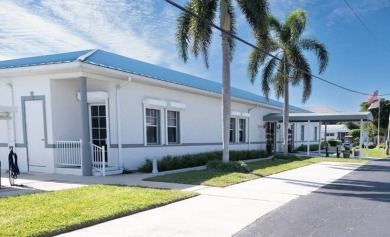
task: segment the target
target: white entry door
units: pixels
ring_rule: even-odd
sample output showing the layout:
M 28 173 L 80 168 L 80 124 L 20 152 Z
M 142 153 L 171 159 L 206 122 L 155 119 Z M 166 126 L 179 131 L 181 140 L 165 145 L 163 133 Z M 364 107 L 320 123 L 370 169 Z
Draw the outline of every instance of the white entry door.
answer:
M 27 134 L 27 148 L 29 164 L 29 171 L 44 172 L 46 167 L 45 160 L 45 143 L 44 126 L 43 109 L 43 105 L 41 100 L 36 100 L 34 101 L 25 101 L 26 130 Z
M 105 162 L 109 161 L 108 160 L 108 151 L 107 147 L 108 137 L 108 129 L 107 112 L 106 105 L 96 104 L 92 104 L 89 106 L 90 110 L 89 112 L 90 118 L 90 136 L 92 143 L 93 144 L 100 147 L 105 147 Z

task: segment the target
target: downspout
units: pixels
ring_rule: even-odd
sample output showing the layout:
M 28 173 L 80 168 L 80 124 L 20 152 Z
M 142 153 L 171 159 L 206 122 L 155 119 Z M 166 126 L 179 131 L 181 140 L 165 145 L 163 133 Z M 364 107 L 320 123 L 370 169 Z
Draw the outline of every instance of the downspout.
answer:
M 15 149 L 16 143 L 16 131 L 15 118 L 15 114 L 13 113 L 11 121 L 12 124 L 11 125 L 8 129 L 12 129 L 12 139 L 8 138 L 8 146 L 13 146 Z M 5 82 L 1 80 L 0 81 L 2 82 L 8 86 L 11 90 L 11 106 L 14 107 L 15 107 L 14 102 L 14 93 L 13 86 L 11 82 Z
M 118 154 L 119 159 L 118 161 L 120 170 L 121 169 L 123 169 L 123 157 L 122 142 L 122 138 L 121 119 L 120 92 L 120 88 L 121 88 L 133 80 L 132 79 L 131 77 L 128 77 L 128 80 L 125 82 L 116 85 L 116 98 L 117 124 L 117 132 L 118 150 Z
M 248 148 L 246 149 L 250 150 L 250 115 L 248 118 Z M 256 105 L 248 109 L 248 113 L 249 115 L 251 111 L 256 108 L 259 107 L 259 104 L 254 104 Z

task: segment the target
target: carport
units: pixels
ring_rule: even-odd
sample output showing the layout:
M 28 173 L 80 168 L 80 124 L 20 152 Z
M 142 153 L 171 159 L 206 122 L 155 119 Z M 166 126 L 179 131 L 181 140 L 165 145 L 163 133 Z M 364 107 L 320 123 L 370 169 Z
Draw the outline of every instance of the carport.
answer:
M 320 135 L 319 144 L 319 148 L 318 152 L 321 153 L 321 126 L 323 122 L 325 125 L 325 139 L 326 141 L 327 123 L 330 122 L 356 121 L 360 122 L 360 129 L 359 150 L 362 151 L 362 138 L 363 122 L 372 121 L 373 119 L 371 112 L 343 112 L 339 113 L 289 113 L 289 123 L 308 123 L 308 133 L 310 133 L 310 123 L 319 123 L 319 137 Z M 263 117 L 263 122 L 283 122 L 283 113 L 271 113 Z M 308 138 L 307 145 L 307 155 L 311 154 L 310 153 L 310 142 Z M 360 152 L 359 156 L 361 159 L 362 152 Z

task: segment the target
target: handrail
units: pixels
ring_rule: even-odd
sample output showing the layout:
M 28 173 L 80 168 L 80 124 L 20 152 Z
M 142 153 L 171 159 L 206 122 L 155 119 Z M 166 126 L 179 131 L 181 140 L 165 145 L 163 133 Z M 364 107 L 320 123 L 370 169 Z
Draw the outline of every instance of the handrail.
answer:
M 82 167 L 82 140 L 77 141 L 56 141 L 56 155 L 55 153 L 56 161 L 56 165 L 61 166 L 73 166 Z M 105 161 L 106 151 L 104 146 L 100 147 L 94 144 L 90 143 L 91 147 L 92 157 L 92 167 L 96 170 L 100 172 L 104 176 L 106 176 L 106 168 Z
M 97 170 L 102 173 L 102 177 L 106 175 L 105 168 L 106 170 L 105 159 L 105 148 L 104 146 L 100 147 L 96 145 L 91 143 L 92 155 L 92 160 L 93 168 Z

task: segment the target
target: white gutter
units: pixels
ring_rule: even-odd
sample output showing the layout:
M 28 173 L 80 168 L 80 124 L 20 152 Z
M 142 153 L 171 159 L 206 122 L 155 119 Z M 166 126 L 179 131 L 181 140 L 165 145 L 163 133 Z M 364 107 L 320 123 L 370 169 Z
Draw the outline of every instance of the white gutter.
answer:
M 16 134 L 15 119 L 15 115 L 13 112 L 12 117 L 12 118 L 8 124 L 8 146 L 13 146 L 15 149 L 16 141 Z M 14 93 L 13 86 L 11 82 L 5 82 L 1 80 L 0 81 L 2 82 L 8 86 L 11 90 L 11 106 L 14 107 Z M 12 136 L 10 139 L 9 130 L 12 130 Z
M 117 137 L 118 149 L 118 153 L 119 161 L 118 159 L 119 166 L 122 170 L 123 168 L 123 159 L 122 140 L 122 136 L 121 119 L 120 92 L 120 88 L 121 88 L 133 80 L 132 79 L 131 77 L 128 77 L 128 80 L 120 84 L 117 84 L 116 89 L 116 99 L 117 125 Z

